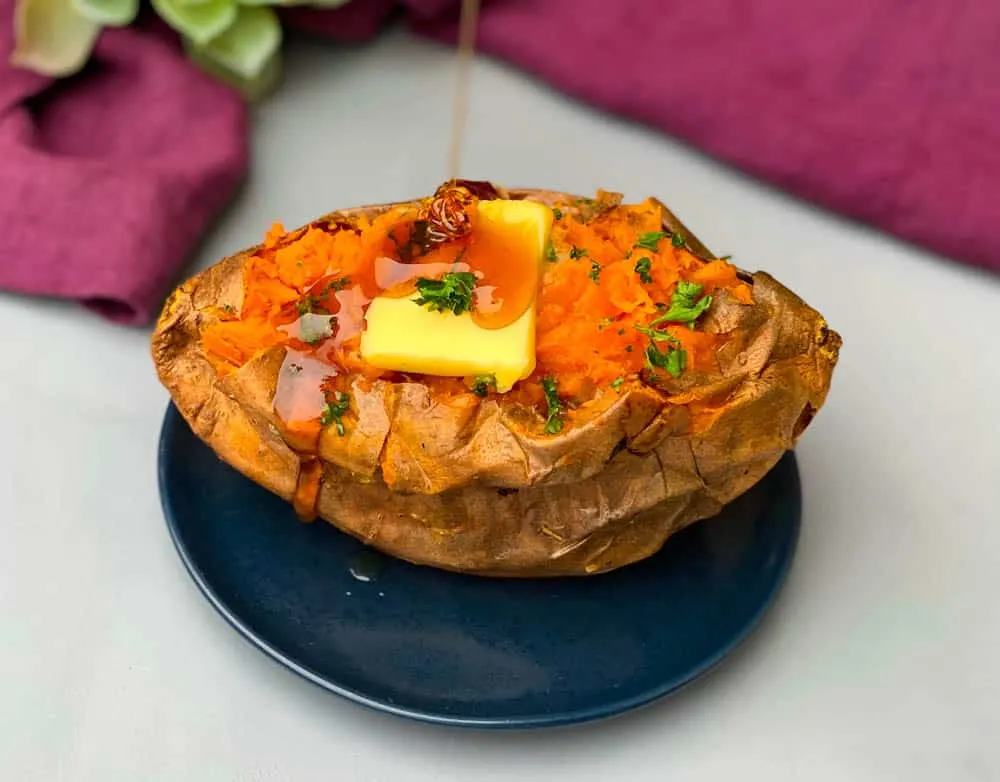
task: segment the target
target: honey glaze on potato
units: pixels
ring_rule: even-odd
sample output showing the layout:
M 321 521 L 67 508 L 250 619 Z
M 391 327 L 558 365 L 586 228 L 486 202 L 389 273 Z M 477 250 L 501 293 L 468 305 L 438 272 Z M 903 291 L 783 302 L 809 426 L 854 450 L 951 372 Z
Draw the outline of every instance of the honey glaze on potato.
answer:
M 539 189 L 476 193 L 477 183 L 463 183 L 477 198 L 525 200 L 553 221 L 537 298 L 536 369 L 503 393 L 479 379 L 377 370 L 361 359 L 359 346 L 379 330 L 374 310 L 371 329 L 358 314 L 385 286 L 376 284 L 374 259 L 397 246 L 387 234 L 395 226 L 410 224 L 401 253 L 389 259 L 403 267 L 420 255 L 413 228 L 430 200 L 347 208 L 288 232 L 276 226 L 263 244 L 231 255 L 182 284 L 167 300 L 150 343 L 158 376 L 193 432 L 235 470 L 291 503 L 303 518 L 319 517 L 383 553 L 419 564 L 479 575 L 546 577 L 607 572 L 650 556 L 685 526 L 713 515 L 760 480 L 795 443 L 826 400 L 842 340 L 820 314 L 766 272 L 745 272 L 714 256 L 656 199 L 623 206 L 619 195 L 599 192 L 594 200 Z M 441 224 L 456 233 L 466 230 L 460 211 L 441 210 Z M 428 252 L 448 246 L 431 238 Z
M 450 272 L 471 272 L 476 278 L 472 316 L 484 328 L 503 328 L 538 301 L 537 371 L 506 395 L 511 404 L 539 410 L 545 433 L 556 434 L 582 409 L 604 395 L 620 393 L 626 381 L 668 393 L 680 375 L 717 372 L 715 354 L 724 337 L 697 329 L 694 322 L 720 290 L 749 304 L 752 290 L 728 261 L 702 259 L 693 254 L 678 235 L 662 230 L 665 218 L 657 201 L 625 206 L 610 193 L 553 206 L 555 221 L 541 285 L 537 285 L 537 258 L 531 256 L 531 236 L 486 229 L 476 221 L 476 202 L 499 197 L 496 191 L 471 182 L 443 184 L 431 199 L 388 209 L 373 219 L 338 220 L 331 227 L 314 226 L 291 237 L 276 227 L 244 273 L 246 294 L 240 318 L 224 320 L 203 334 L 203 347 L 221 374 L 240 366 L 264 346 L 282 344 L 287 347 L 273 402 L 283 438 L 312 465 L 322 428 L 333 425 L 341 432 L 352 416 L 347 391 L 355 377 L 395 380 L 394 374 L 368 367 L 357 352 L 366 306 L 376 296 L 410 296 L 419 279 L 438 279 Z M 492 395 L 489 387 L 470 387 L 469 379 L 421 377 L 432 393 Z M 318 476 L 304 465 L 294 505 L 302 517 L 313 517 Z M 677 309 L 678 295 L 685 287 L 698 293 L 686 303 L 705 305 L 696 313 L 659 323 Z

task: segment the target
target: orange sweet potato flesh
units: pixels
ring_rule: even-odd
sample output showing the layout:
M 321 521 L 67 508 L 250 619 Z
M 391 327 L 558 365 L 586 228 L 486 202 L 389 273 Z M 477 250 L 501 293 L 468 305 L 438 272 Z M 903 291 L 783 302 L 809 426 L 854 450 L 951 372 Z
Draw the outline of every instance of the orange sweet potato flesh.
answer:
M 697 328 L 715 346 L 710 369 L 695 367 L 658 388 L 634 378 L 574 411 L 571 422 L 558 435 L 546 434 L 539 424 L 539 410 L 516 391 L 481 399 L 469 393 L 440 393 L 432 382 L 355 377 L 351 383 L 351 420 L 342 437 L 330 426 L 322 429 L 317 450 L 323 467 L 316 510 L 320 517 L 387 554 L 420 564 L 480 575 L 528 577 L 586 575 L 609 571 L 653 555 L 673 533 L 710 516 L 758 482 L 796 442 L 826 399 L 842 340 L 815 310 L 765 272 L 741 273 L 740 296 L 720 287 Z M 193 432 L 223 459 L 250 479 L 291 502 L 295 498 L 302 462 L 292 437 L 275 416 L 272 403 L 285 346 L 262 343 L 249 325 L 218 351 L 205 337 L 227 312 L 244 306 L 244 269 L 260 246 L 232 255 L 182 284 L 167 300 L 151 341 L 157 373 Z M 683 237 L 696 258 L 692 279 L 712 280 L 719 274 L 710 252 L 663 206 L 664 228 Z M 219 372 L 219 356 L 243 339 L 255 353 L 233 371 Z M 541 190 L 509 190 L 505 196 L 560 204 L 577 202 L 576 196 Z M 340 210 L 315 223 L 380 214 L 396 204 Z

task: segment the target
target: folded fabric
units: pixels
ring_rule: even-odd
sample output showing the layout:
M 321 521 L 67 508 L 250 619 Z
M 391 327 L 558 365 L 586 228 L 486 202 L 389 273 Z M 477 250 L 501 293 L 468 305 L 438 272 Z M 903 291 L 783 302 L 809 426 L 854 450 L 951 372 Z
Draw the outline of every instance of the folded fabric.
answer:
M 808 0 L 499 0 L 485 3 L 478 38 L 480 50 L 513 63 L 594 106 L 646 123 L 798 196 L 959 261 L 1000 271 L 1000 4 L 994 0 Z M 442 40 L 455 39 L 453 20 L 417 21 L 416 29 Z M 415 8 L 425 8 L 428 0 L 410 0 Z
M 74 78 L 54 85 L 49 80 L 6 64 L 12 47 L 10 0 L 0 0 L 0 210 L 6 220 L 0 235 L 0 289 L 28 294 L 76 299 L 113 321 L 137 324 L 148 323 L 216 214 L 231 200 L 248 164 L 248 114 L 241 99 L 187 61 L 173 37 L 157 29 L 111 29 L 101 35 L 91 64 Z
M 946 4 L 925 0 L 769 0 L 484 0 L 478 38 L 479 50 L 512 63 L 591 105 L 650 125 L 803 198 L 963 262 L 1000 271 L 1000 57 L 996 56 L 1000 5 L 990 0 Z M 148 324 L 218 211 L 232 198 L 247 165 L 247 115 L 241 99 L 188 62 L 173 37 L 157 26 L 104 31 L 91 64 L 82 74 L 57 85 L 6 63 L 12 44 L 12 0 L 0 0 L 0 203 L 8 223 L 0 238 L 0 289 L 76 299 L 110 319 Z M 286 25 L 351 41 L 375 36 L 395 9 L 406 14 L 413 29 L 439 41 L 455 40 L 458 0 L 357 0 L 336 10 L 282 8 Z

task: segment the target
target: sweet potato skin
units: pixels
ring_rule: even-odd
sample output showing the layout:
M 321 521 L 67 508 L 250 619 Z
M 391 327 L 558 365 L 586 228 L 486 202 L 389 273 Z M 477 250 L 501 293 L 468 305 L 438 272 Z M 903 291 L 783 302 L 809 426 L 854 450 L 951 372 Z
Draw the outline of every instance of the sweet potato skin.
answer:
M 686 373 L 660 394 L 636 381 L 594 403 L 586 419 L 553 436 L 539 431 L 537 413 L 496 398 L 459 397 L 439 400 L 421 382 L 356 384 L 351 388 L 355 419 L 342 438 L 328 426 L 318 444 L 323 468 L 317 510 L 320 517 L 386 553 L 415 563 L 482 575 L 531 577 L 597 574 L 652 556 L 668 537 L 690 524 L 713 515 L 760 480 L 795 443 L 826 399 L 842 341 L 818 313 L 767 273 L 750 274 L 754 303 L 745 305 L 722 293 L 699 325 L 728 337 L 717 355 L 720 371 L 713 375 Z M 220 377 L 202 351 L 200 335 L 219 307 L 242 305 L 242 265 L 260 248 L 254 247 L 226 258 L 183 284 L 168 298 L 152 337 L 152 353 L 158 376 L 192 430 L 225 461 L 249 478 L 290 502 L 295 493 L 302 459 L 281 437 L 271 404 L 285 348 L 268 348 L 232 375 Z M 664 207 L 666 228 L 684 235 L 690 249 L 705 260 L 713 255 Z M 576 197 L 540 190 L 517 190 L 504 195 L 552 203 Z M 315 222 L 332 222 L 360 212 L 371 214 L 394 204 L 334 212 Z

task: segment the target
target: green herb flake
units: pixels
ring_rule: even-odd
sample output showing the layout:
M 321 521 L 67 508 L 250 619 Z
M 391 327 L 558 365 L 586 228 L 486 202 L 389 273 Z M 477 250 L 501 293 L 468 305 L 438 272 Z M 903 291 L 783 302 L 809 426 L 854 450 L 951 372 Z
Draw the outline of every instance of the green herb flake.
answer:
M 626 329 L 624 328 L 620 328 L 617 333 L 619 335 L 617 336 L 622 336 L 626 333 Z
M 335 425 L 338 435 L 345 436 L 345 428 L 342 419 L 343 415 L 350 409 L 350 398 L 348 394 L 339 391 L 335 396 L 335 403 L 328 403 L 323 410 L 320 419 L 321 426 Z
M 685 351 L 679 347 L 680 341 L 666 331 L 659 331 L 652 327 L 637 326 L 636 330 L 649 337 L 650 343 L 645 352 L 646 367 L 651 370 L 658 368 L 665 370 L 675 378 L 679 377 L 686 367 L 687 356 Z M 665 350 L 661 349 L 658 343 L 667 343 Z
M 561 209 L 555 207 L 553 208 L 554 220 L 558 220 L 562 219 L 563 214 Z
M 591 261 L 591 268 L 588 276 L 595 284 L 599 284 L 599 280 L 602 267 L 600 263 L 596 261 Z
M 569 254 L 570 258 L 576 260 L 584 257 L 588 255 L 588 251 L 584 248 L 579 248 L 574 245 L 571 249 Z
M 558 259 L 556 251 L 552 242 L 550 240 L 546 246 L 545 253 L 545 257 L 546 261 L 551 262 L 556 262 Z
M 674 232 L 671 238 L 671 242 L 674 247 L 679 248 L 686 248 L 686 241 L 683 235 L 678 232 Z
M 611 386 L 614 390 L 618 391 L 625 382 L 625 377 L 620 377 L 611 382 Z
M 693 327 L 694 322 L 710 307 L 713 299 L 711 295 L 700 296 L 704 288 L 701 284 L 684 281 L 680 281 L 672 295 L 669 308 L 655 319 L 650 325 L 654 327 L 662 323 L 674 323 L 687 324 Z
M 643 257 L 634 265 L 634 270 L 639 276 L 641 283 L 648 284 L 653 282 L 653 278 L 651 274 L 651 267 L 652 263 L 650 257 Z
M 627 346 L 626 344 L 625 350 L 628 354 L 633 352 L 633 346 L 632 344 L 628 344 Z
M 443 312 L 450 311 L 457 315 L 461 314 L 472 309 L 473 292 L 477 281 L 475 274 L 468 272 L 448 272 L 443 275 L 441 279 L 417 278 L 416 287 L 421 296 L 415 300 L 418 305 L 427 306 L 429 310 Z
M 645 354 L 646 364 L 649 369 L 660 368 L 665 370 L 674 378 L 679 378 L 686 367 L 687 356 L 686 352 L 671 342 L 667 344 L 666 350 L 661 350 L 654 340 L 647 348 Z
M 723 255 L 720 260 L 727 261 L 727 262 L 732 260 L 733 256 L 731 255 Z
M 563 424 L 562 415 L 563 405 L 559 398 L 556 381 L 550 377 L 544 377 L 541 382 L 545 394 L 547 405 L 547 416 L 545 424 L 545 432 L 549 434 L 558 434 L 563 428 Z
M 659 242 L 668 237 L 668 233 L 661 231 L 655 232 L 647 232 L 639 234 L 635 246 L 655 252 L 658 250 Z
M 473 382 L 472 388 L 472 392 L 479 397 L 486 397 L 491 388 L 496 389 L 496 379 L 494 374 L 476 376 Z
M 320 296 L 324 296 L 332 290 L 338 292 L 350 285 L 351 279 L 347 277 L 333 279 L 327 282 L 320 291 Z

